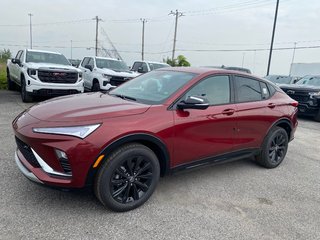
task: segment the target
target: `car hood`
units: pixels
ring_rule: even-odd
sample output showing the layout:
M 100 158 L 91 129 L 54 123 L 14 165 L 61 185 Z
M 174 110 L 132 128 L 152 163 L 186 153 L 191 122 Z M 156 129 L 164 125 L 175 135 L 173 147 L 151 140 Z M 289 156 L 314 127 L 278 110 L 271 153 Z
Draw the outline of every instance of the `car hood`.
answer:
M 40 120 L 55 122 L 75 122 L 86 121 L 101 120 L 107 118 L 112 118 L 124 116 L 141 114 L 145 112 L 149 109 L 149 105 L 142 104 L 131 101 L 124 100 L 120 98 L 101 93 L 86 93 L 82 94 L 79 94 L 61 97 L 39 103 L 28 109 L 27 112 L 31 116 Z
M 102 68 L 104 69 L 100 69 L 101 73 L 113 76 L 124 77 L 128 77 L 133 78 L 139 75 L 139 74 L 136 73 L 128 70 L 128 71 L 112 70 L 113 69 Z
M 280 84 L 278 85 L 281 89 L 286 90 L 290 90 L 288 89 L 292 90 L 307 91 L 315 92 L 320 91 L 320 86 L 303 85 L 291 84 Z
M 55 64 L 51 63 L 37 63 L 29 62 L 25 65 L 29 68 L 36 69 L 40 69 L 47 70 L 45 69 L 54 70 L 71 70 L 75 71 L 80 72 L 80 70 L 70 65 Z

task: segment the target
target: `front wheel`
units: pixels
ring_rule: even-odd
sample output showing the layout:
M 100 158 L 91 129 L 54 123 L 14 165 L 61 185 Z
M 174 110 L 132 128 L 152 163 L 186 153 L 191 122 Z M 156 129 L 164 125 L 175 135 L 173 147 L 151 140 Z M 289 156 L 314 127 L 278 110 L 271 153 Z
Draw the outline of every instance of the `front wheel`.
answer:
M 314 120 L 318 122 L 320 122 L 320 109 L 319 109 L 317 114 L 314 116 Z
M 262 150 L 261 152 L 257 157 L 257 162 L 262 166 L 268 168 L 274 168 L 278 166 L 283 160 L 287 152 L 288 146 L 288 135 L 286 131 L 282 128 L 278 127 L 274 127 L 276 128 L 271 129 L 267 136 L 266 137 L 264 142 L 262 146 Z
M 96 92 L 100 91 L 100 87 L 99 82 L 95 81 L 93 84 L 92 88 L 92 92 Z
M 26 91 L 26 83 L 24 79 L 22 77 L 21 82 L 21 95 L 22 101 L 26 103 L 31 102 L 32 102 L 33 99 L 29 92 Z
M 160 177 L 160 167 L 157 157 L 152 150 L 141 144 L 133 143 L 122 146 L 107 158 L 105 162 L 101 167 L 96 177 L 94 189 L 97 197 L 104 205 L 114 211 L 122 212 L 131 210 L 137 208 L 147 201 L 155 189 Z

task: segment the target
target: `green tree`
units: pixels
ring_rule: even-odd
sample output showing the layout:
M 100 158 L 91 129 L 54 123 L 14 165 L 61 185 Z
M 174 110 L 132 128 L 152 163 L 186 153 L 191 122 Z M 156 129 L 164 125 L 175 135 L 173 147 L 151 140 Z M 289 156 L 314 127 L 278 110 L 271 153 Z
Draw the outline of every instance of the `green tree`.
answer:
M 191 66 L 191 65 L 187 60 L 185 56 L 181 55 L 180 55 L 175 59 L 170 59 L 168 56 L 166 60 L 165 59 L 162 61 L 168 64 L 173 67 L 177 66 L 181 66 L 186 67 Z
M 10 58 L 12 57 L 11 51 L 8 49 L 3 49 L 5 50 L 0 50 L 0 59 L 1 61 L 5 61 Z

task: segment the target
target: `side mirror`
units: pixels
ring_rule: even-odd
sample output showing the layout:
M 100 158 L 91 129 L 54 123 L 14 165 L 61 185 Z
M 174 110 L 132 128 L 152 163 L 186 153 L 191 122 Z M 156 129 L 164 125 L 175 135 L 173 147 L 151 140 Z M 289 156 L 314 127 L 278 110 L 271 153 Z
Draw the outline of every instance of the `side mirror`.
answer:
M 142 67 L 139 67 L 137 71 L 139 73 L 146 73 L 146 71 L 144 71 Z
M 21 63 L 19 59 L 14 58 L 12 59 L 11 60 L 12 63 L 20 65 Z
M 91 70 L 89 71 L 93 71 L 93 67 L 90 65 L 85 65 L 85 68 Z
M 199 96 L 187 96 L 189 97 L 185 100 L 183 100 L 177 104 L 177 107 L 180 109 L 197 109 L 204 110 L 208 108 L 209 107 L 209 103 L 207 99 Z

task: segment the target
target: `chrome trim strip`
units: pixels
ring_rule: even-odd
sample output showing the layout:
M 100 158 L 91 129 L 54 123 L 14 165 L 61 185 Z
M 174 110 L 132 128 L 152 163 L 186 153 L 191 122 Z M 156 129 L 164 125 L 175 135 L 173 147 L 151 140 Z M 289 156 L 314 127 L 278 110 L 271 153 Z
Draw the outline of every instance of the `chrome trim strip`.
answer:
M 15 161 L 19 169 L 23 174 L 26 177 L 30 180 L 35 182 L 43 184 L 43 182 L 41 181 L 31 172 L 22 164 L 17 154 L 17 152 L 15 152 Z
M 47 173 L 53 175 L 67 177 L 72 177 L 72 174 L 69 174 L 58 172 L 51 168 L 32 148 L 31 149 L 38 162 L 43 170 Z

